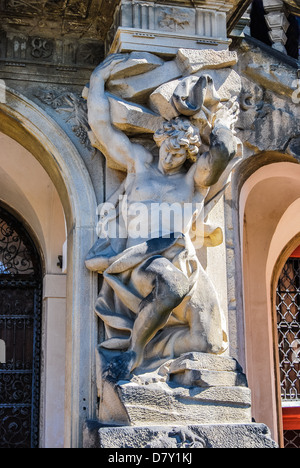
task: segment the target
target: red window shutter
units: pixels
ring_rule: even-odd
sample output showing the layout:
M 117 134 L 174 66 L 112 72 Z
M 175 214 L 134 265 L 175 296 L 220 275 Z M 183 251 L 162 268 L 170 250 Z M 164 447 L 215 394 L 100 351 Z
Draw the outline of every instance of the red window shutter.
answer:
M 300 407 L 287 407 L 283 408 L 283 426 L 284 430 L 288 431 L 291 430 L 300 430 Z
M 293 258 L 300 258 L 300 246 L 298 247 L 297 248 L 293 253 L 292 253 L 290 257 Z

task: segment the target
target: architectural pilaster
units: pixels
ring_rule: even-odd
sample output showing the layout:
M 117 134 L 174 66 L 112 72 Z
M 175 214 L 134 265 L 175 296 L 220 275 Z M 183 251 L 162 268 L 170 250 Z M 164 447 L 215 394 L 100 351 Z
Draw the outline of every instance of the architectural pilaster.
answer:
M 265 17 L 267 24 L 270 30 L 269 33 L 270 38 L 273 43 L 272 47 L 277 50 L 286 54 L 287 52 L 285 46 L 287 40 L 287 36 L 286 34 L 290 24 L 287 18 L 285 11 L 285 6 L 283 0 L 263 0 L 263 3 L 266 14 Z

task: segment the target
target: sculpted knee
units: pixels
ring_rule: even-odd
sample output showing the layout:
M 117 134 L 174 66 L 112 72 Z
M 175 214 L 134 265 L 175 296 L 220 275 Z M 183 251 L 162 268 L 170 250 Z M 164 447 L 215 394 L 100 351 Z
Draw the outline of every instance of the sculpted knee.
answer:
M 223 353 L 225 351 L 223 337 L 219 330 L 216 330 L 216 333 L 207 337 L 206 341 L 207 353 L 214 354 L 218 355 Z
M 190 288 L 188 280 L 183 274 L 182 277 L 175 281 L 167 281 L 163 278 L 157 280 L 158 288 L 157 288 L 162 302 L 167 306 L 172 309 L 176 308 L 183 300 L 189 292 Z
M 204 332 L 196 331 L 191 328 L 191 335 L 189 341 L 190 350 L 194 352 L 199 352 L 213 354 L 222 354 L 225 350 L 223 336 L 224 335 L 217 330 L 216 329 L 215 333 L 211 333 L 208 335 Z

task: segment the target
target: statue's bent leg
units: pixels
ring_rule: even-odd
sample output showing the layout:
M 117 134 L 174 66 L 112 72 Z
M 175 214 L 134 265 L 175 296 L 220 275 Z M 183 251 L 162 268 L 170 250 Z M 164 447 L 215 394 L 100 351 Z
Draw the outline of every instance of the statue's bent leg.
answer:
M 130 373 L 142 363 L 146 346 L 156 334 L 160 330 L 165 326 L 174 308 L 178 306 L 189 292 L 190 287 L 189 282 L 185 275 L 168 260 L 160 256 L 155 256 L 144 262 L 135 272 L 136 281 L 144 290 L 148 291 L 145 298 L 141 301 L 133 329 L 130 347 L 128 351 L 113 359 L 106 370 L 105 375 L 109 376 L 115 380 L 129 378 Z
M 143 264 L 139 271 L 141 281 L 151 282 L 153 288 L 150 294 L 141 302 L 139 312 L 134 325 L 130 350 L 134 352 L 136 356 L 132 369 L 141 364 L 145 347 L 156 334 L 160 330 L 165 326 L 172 312 L 182 301 L 188 293 L 190 288 L 189 282 L 186 276 L 170 262 L 165 257 L 154 257 Z
M 213 285 L 206 272 L 201 267 L 199 274 L 198 284 L 193 293 L 185 308 L 185 317 L 189 325 L 189 329 L 184 333 L 181 334 L 180 339 L 176 340 L 174 346 L 175 355 L 179 357 L 182 353 L 193 351 L 214 354 L 221 354 L 227 349 L 227 337 L 225 329 L 226 325 L 223 311 L 220 305 L 217 293 Z

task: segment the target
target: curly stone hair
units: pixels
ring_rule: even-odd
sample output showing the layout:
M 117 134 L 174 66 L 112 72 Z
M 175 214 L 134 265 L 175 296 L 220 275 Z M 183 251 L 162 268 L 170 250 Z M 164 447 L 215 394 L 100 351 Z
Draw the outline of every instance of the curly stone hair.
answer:
M 178 117 L 167 122 L 164 122 L 162 127 L 154 134 L 154 139 L 159 148 L 165 140 L 169 140 L 169 147 L 170 151 L 175 153 L 184 148 L 187 152 L 187 159 L 194 163 L 197 161 L 197 157 L 199 153 L 199 149 L 202 144 L 199 129 L 193 125 L 191 123 L 188 119 Z

